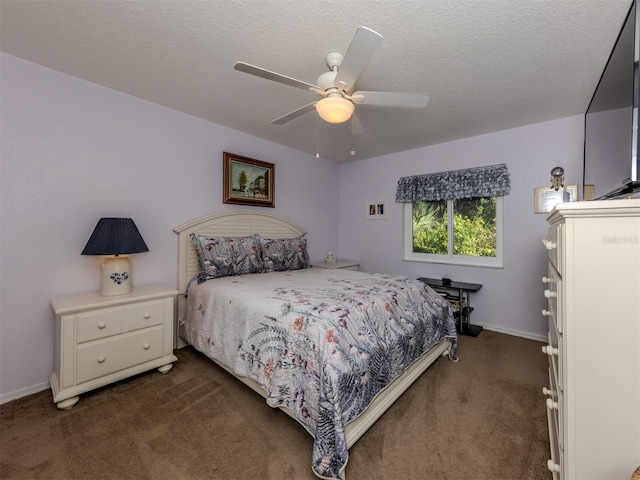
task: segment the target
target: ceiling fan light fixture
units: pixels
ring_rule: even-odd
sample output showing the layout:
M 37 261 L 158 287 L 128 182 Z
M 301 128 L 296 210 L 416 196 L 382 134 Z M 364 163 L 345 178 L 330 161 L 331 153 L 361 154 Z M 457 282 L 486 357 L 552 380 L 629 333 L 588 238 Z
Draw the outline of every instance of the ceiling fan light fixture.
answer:
M 335 97 L 329 96 L 324 98 L 316 103 L 316 110 L 320 117 L 327 122 L 336 124 L 346 122 L 352 115 L 355 108 L 352 102 L 342 97 Z

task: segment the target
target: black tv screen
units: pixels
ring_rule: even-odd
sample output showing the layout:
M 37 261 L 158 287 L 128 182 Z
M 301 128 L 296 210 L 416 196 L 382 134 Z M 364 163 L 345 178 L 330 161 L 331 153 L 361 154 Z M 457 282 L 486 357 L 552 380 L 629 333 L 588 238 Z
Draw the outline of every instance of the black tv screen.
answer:
M 634 0 L 627 16 L 585 116 L 585 134 L 584 185 L 594 185 L 594 198 L 603 198 L 614 197 L 637 186 L 638 178 L 638 105 L 640 101 L 639 84 L 640 80 L 638 68 L 640 16 L 636 17 L 636 6 Z

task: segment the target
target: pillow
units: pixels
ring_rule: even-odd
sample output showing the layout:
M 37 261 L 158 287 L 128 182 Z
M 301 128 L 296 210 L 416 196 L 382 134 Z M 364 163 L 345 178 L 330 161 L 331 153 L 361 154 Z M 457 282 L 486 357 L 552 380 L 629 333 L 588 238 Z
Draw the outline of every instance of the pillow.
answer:
M 295 238 L 275 239 L 270 239 L 258 237 L 261 246 L 264 268 L 265 272 L 293 270 L 308 268 L 310 263 L 307 248 L 306 234 Z
M 257 237 L 253 236 L 247 237 L 209 237 L 193 233 L 189 236 L 194 244 L 198 258 L 200 270 L 198 277 L 198 284 L 209 279 L 253 273 L 261 273 L 264 269 L 262 259 L 260 244 Z

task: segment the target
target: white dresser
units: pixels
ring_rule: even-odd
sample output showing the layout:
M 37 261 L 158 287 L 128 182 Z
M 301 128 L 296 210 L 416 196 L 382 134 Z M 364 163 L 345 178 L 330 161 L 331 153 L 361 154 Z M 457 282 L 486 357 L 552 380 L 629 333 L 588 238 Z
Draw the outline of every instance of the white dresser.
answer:
M 174 301 L 177 291 L 163 286 L 135 287 L 130 294 L 115 296 L 102 296 L 97 293 L 56 298 L 52 300 L 52 306 L 56 314 L 55 343 L 55 371 L 49 376 L 54 399 L 59 409 L 69 409 L 79 401 L 79 394 L 157 367 L 161 373 L 166 373 L 177 359 L 173 354 L 174 322 Z
M 551 450 L 548 467 L 553 473 L 553 479 L 598 480 L 628 480 L 640 463 L 640 200 L 610 200 L 560 204 L 549 216 L 549 233 L 543 243 L 549 252 L 548 274 L 543 279 L 548 306 L 542 313 L 548 318 L 549 342 L 542 350 L 549 356 L 549 385 L 543 389 L 546 399 Z

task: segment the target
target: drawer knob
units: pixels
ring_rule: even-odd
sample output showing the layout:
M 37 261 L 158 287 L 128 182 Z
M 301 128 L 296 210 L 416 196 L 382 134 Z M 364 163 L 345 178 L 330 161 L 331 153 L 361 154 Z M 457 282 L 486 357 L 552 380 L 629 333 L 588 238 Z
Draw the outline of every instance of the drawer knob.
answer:
M 545 345 L 547 346 L 543 346 L 542 349 L 543 353 L 544 353 L 550 356 L 554 355 L 558 355 L 558 348 L 556 348 L 551 345 Z
M 545 316 L 549 316 L 551 315 L 551 311 L 544 309 L 542 311 L 542 315 Z
M 547 239 L 543 239 L 542 242 L 546 249 L 549 250 L 549 251 L 557 248 L 557 244 Z
M 101 355 L 97 358 L 97 362 L 100 363 L 104 363 L 106 359 L 107 358 L 103 355 Z
M 542 279 L 542 283 L 546 284 L 547 283 L 551 283 L 552 281 L 552 279 L 548 277 L 543 276 Z
M 553 298 L 557 297 L 557 293 L 553 291 L 549 290 L 545 290 L 544 292 L 544 296 L 547 298 Z
M 145 318 L 143 319 L 147 319 L 151 318 L 151 314 L 147 312 L 145 312 L 143 316 Z
M 553 401 L 551 398 L 547 398 L 546 403 L 547 408 L 550 410 L 558 409 L 558 402 Z
M 548 460 L 547 463 L 547 467 L 549 471 L 554 472 L 560 472 L 560 465 L 553 462 L 553 460 Z
M 107 325 L 103 322 L 99 322 L 101 323 L 98 323 L 98 328 L 100 329 L 104 329 L 106 326 Z
M 547 396 L 554 396 L 555 394 L 555 392 L 553 390 L 549 389 L 546 387 L 545 386 L 542 390 L 544 395 Z
M 150 344 L 148 343 L 144 343 L 143 346 L 144 349 L 147 350 L 150 348 Z

